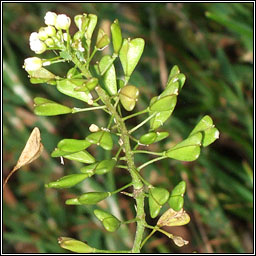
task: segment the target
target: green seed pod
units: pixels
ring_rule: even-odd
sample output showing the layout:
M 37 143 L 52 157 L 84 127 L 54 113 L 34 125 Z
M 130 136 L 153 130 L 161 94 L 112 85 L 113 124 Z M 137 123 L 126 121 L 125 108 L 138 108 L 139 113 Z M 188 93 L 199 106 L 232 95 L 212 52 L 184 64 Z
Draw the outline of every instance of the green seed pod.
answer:
M 113 141 L 111 135 L 108 131 L 104 131 L 103 130 L 96 132 L 92 133 L 86 137 L 86 140 L 93 144 L 96 144 L 102 147 L 103 149 L 108 150 L 112 150 L 113 146 Z
M 33 78 L 45 80 L 55 80 L 56 77 L 57 76 L 46 69 L 42 67 L 34 71 L 28 71 L 28 73 L 31 79 L 32 78 Z
M 139 95 L 139 91 L 135 86 L 131 85 L 127 85 L 122 88 L 121 89 L 119 95 L 120 100 L 124 108 L 128 111 L 132 111 L 134 108 Z
M 167 95 L 169 96 L 165 96 L 158 99 L 151 105 L 150 106 L 150 110 L 153 111 L 161 112 L 164 111 L 168 111 L 174 108 L 176 104 L 177 100 L 177 96 L 175 95 Z
M 78 198 L 78 201 L 82 204 L 89 205 L 96 204 L 101 201 L 110 196 L 112 194 L 109 192 L 90 192 L 86 193 L 82 195 Z
M 102 222 L 104 226 L 107 231 L 112 232 L 116 231 L 119 227 L 121 223 L 116 217 L 109 213 L 102 210 L 95 209 L 94 212 L 95 216 Z
M 86 173 L 90 175 L 90 176 L 94 174 L 95 172 L 95 170 L 99 163 L 97 162 L 83 167 L 79 170 L 83 173 Z
M 118 20 L 116 19 L 111 25 L 112 42 L 113 43 L 114 53 L 118 54 L 119 51 L 122 45 L 122 35 L 120 26 Z
M 87 148 L 92 144 L 85 140 L 69 139 L 64 139 L 60 141 L 57 146 L 61 151 L 63 151 L 71 153 L 81 151 Z
M 144 39 L 140 38 L 136 38 L 132 40 L 128 39 L 129 40 L 125 39 L 124 38 L 122 46 L 119 53 L 120 60 L 126 77 L 130 77 L 135 68 L 138 63 L 141 56 L 143 52 L 145 43 Z
M 106 55 L 102 57 L 99 63 L 99 66 L 100 74 L 104 74 L 103 79 L 103 83 L 104 87 L 111 96 L 117 94 L 117 90 L 116 73 L 115 68 L 113 63 L 113 59 L 111 56 L 107 55 Z
M 70 198 L 72 199 L 67 199 L 65 202 L 66 205 L 82 205 L 78 200 L 78 198 Z
M 163 188 L 157 188 L 155 187 L 149 190 L 149 204 L 150 214 L 152 218 L 156 218 L 159 213 L 162 207 L 167 201 L 169 198 L 169 191 Z
M 164 123 L 171 115 L 174 109 L 173 107 L 173 109 L 169 111 L 165 111 L 159 112 L 152 118 L 150 120 L 150 129 L 155 130 L 164 124 Z M 152 112 L 150 111 L 149 113 L 150 115 L 155 112 Z
M 219 133 L 218 129 L 214 127 L 213 121 L 210 116 L 207 115 L 202 118 L 192 131 L 189 136 L 191 136 L 199 132 L 201 132 L 203 133 L 202 146 L 205 147 L 209 145 L 219 138 Z
M 86 25 L 85 35 L 86 39 L 91 40 L 92 35 L 97 23 L 97 16 L 93 14 L 90 14 L 87 16 L 89 20 L 87 27 Z
M 70 174 L 72 175 L 68 175 L 61 178 L 56 181 L 45 184 L 45 187 L 50 188 L 68 188 L 72 187 L 81 182 L 88 177 L 88 174 Z
M 102 221 L 106 218 L 114 216 L 113 215 L 109 213 L 102 210 L 96 209 L 94 211 L 95 216 L 101 221 Z
M 183 141 L 177 144 L 166 152 L 166 156 L 170 157 L 168 158 L 173 158 L 177 160 L 184 161 L 193 161 L 197 159 L 199 157 L 200 153 L 200 147 L 202 139 L 202 133 L 199 132 L 189 137 Z
M 77 79 L 72 81 L 67 79 L 62 79 L 64 80 L 58 80 L 57 83 L 57 89 L 62 93 L 71 97 L 78 99 L 87 103 L 92 100 L 92 97 L 90 93 L 88 92 L 83 92 L 75 91 L 75 88 L 78 86 L 77 83 L 78 82 Z
M 174 188 L 171 193 L 171 196 L 176 196 L 181 195 L 181 196 L 185 193 L 186 187 L 186 182 L 184 181 L 182 181 L 178 183 Z
M 86 81 L 81 85 L 75 88 L 75 91 L 79 91 L 80 92 L 84 91 L 85 92 L 89 92 L 93 90 L 97 85 L 98 83 L 98 79 L 94 77 L 92 78 L 91 78 Z
M 179 67 L 176 65 L 174 65 L 170 72 L 168 78 L 168 80 L 167 85 L 171 79 L 175 76 L 180 73 Z
M 169 205 L 172 209 L 176 211 L 180 211 L 183 207 L 184 203 L 184 199 L 183 196 L 171 196 L 168 202 Z
M 44 98 L 38 97 L 37 96 L 34 100 L 35 105 L 34 110 L 35 114 L 41 116 L 52 116 L 70 113 L 72 112 L 72 109 L 66 106 L 62 105 L 50 100 Z
M 101 50 L 105 48 L 110 42 L 110 40 L 108 36 L 104 31 L 104 30 L 100 28 L 98 32 L 96 43 L 96 47 Z
M 70 152 L 63 151 L 58 148 L 54 148 L 56 149 L 51 153 L 51 157 L 55 157 L 53 158 L 58 157 L 59 157 L 71 154 Z
M 86 28 L 88 25 L 89 19 L 87 18 L 87 14 L 83 13 L 83 15 L 77 15 L 74 17 L 74 21 L 76 25 L 79 30 L 79 31 L 84 32 Z
M 157 136 L 156 132 L 152 132 L 145 134 L 140 137 L 139 141 L 141 144 L 148 145 L 154 143 L 157 137 Z
M 78 240 L 72 239 L 74 238 L 64 237 L 60 237 L 58 240 L 58 242 L 62 248 L 69 250 L 73 252 L 80 253 L 90 253 L 95 252 L 95 248 L 90 247 L 89 245 Z
M 156 132 L 157 137 L 155 141 L 156 142 L 158 142 L 168 137 L 169 135 L 169 133 L 167 132 Z
M 109 159 L 111 160 L 104 160 L 98 163 L 98 164 L 95 170 L 95 174 L 101 175 L 109 172 L 112 171 L 116 164 L 116 161 L 113 159 Z
M 102 222 L 103 224 L 103 225 L 108 232 L 115 232 L 119 227 L 121 223 L 116 217 L 112 216 L 110 217 L 104 218 Z
M 90 164 L 95 162 L 95 158 L 88 152 L 85 150 L 83 151 L 81 151 L 66 155 L 62 156 L 65 158 L 71 160 L 80 162 Z

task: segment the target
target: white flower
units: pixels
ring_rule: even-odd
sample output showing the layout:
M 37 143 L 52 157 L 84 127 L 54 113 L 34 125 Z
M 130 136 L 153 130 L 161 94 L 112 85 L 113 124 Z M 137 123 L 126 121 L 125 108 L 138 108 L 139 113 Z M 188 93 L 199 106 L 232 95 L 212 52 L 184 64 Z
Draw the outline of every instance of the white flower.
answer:
M 31 33 L 29 40 L 30 41 L 40 40 L 39 39 L 39 34 L 36 32 L 32 32 L 34 33 Z
M 31 50 L 38 54 L 40 54 L 44 52 L 47 48 L 45 44 L 46 43 L 44 43 L 38 39 L 39 40 L 30 41 L 30 46 Z
M 53 12 L 49 12 L 51 11 L 47 12 L 44 18 L 46 26 L 47 25 L 51 25 L 55 26 L 57 17 L 57 14 Z
M 41 68 L 42 66 L 42 60 L 40 58 L 36 57 L 31 57 L 24 60 L 24 66 L 22 66 L 26 69 L 25 70 L 29 72 L 30 71 L 35 71 Z
M 56 24 L 56 28 L 61 29 L 67 30 L 70 26 L 71 22 L 71 20 L 68 16 L 64 14 L 61 14 L 57 16 L 56 22 L 55 26 Z

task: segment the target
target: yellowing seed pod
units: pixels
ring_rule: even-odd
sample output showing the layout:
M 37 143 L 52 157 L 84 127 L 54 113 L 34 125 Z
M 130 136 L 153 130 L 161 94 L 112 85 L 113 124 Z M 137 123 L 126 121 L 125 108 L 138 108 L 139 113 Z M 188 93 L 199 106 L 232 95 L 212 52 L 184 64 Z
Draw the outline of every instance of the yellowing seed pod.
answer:
M 131 85 L 126 85 L 120 90 L 119 97 L 122 104 L 124 108 L 128 111 L 132 111 L 134 108 L 139 95 L 139 91 L 135 86 Z

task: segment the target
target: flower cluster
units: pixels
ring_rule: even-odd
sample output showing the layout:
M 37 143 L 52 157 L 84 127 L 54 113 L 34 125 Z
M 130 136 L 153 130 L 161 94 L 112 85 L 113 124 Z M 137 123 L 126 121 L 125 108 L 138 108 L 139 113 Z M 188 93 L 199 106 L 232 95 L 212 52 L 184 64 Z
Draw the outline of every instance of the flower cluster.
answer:
M 48 27 L 41 27 L 38 32 L 33 32 L 30 36 L 30 46 L 31 50 L 35 52 L 36 54 L 40 54 L 46 51 L 48 47 L 50 48 L 56 46 L 60 47 L 62 43 L 63 40 L 67 39 L 67 34 L 62 32 L 61 30 L 68 30 L 70 26 L 71 22 L 71 20 L 67 15 L 63 14 L 61 14 L 57 15 L 56 13 L 52 12 L 47 12 L 44 18 L 46 26 Z M 56 29 L 58 30 L 56 33 Z

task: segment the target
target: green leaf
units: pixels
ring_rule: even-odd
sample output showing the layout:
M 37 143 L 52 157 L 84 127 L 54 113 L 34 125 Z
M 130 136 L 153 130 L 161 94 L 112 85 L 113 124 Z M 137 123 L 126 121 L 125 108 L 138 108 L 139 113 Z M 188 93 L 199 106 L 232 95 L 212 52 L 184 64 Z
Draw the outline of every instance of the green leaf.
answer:
M 203 131 L 210 128 L 214 127 L 213 122 L 210 116 L 207 115 L 202 118 L 191 132 L 189 136 L 190 136 L 198 132 Z
M 81 151 L 87 148 L 92 144 L 85 140 L 69 139 L 64 139 L 60 141 L 57 146 L 61 151 L 72 152 L 76 152 Z
M 104 86 L 108 93 L 112 96 L 117 94 L 117 86 L 116 77 L 116 73 L 115 69 L 114 64 L 110 65 L 113 61 L 112 57 L 108 55 L 106 55 L 100 60 L 99 65 L 99 67 L 101 74 L 104 73 L 103 80 Z
M 150 110 L 153 111 L 160 112 L 165 111 L 169 111 L 173 109 L 174 109 L 175 106 L 177 101 L 177 96 L 175 95 L 167 95 L 169 96 L 165 96 L 158 99 L 151 105 L 150 106 Z
M 120 26 L 118 20 L 116 19 L 111 25 L 112 42 L 113 43 L 114 53 L 118 54 L 119 51 L 122 45 L 122 35 Z
M 75 91 L 75 89 L 77 86 L 76 84 L 67 79 L 62 79 L 64 80 L 57 81 L 57 89 L 62 93 L 69 96 L 80 100 L 88 103 L 88 101 L 92 99 L 92 97 L 90 93 L 86 92 L 81 92 Z
M 72 187 L 81 182 L 87 178 L 88 178 L 88 174 L 70 174 L 72 175 L 68 175 L 61 178 L 56 181 L 45 184 L 45 187 L 50 188 L 68 188 Z
M 56 103 L 53 101 L 45 98 L 39 97 L 35 97 L 34 100 L 34 104 L 37 105 L 43 104 L 46 103 Z
M 114 216 L 113 215 L 105 211 L 97 209 L 95 209 L 94 212 L 95 216 L 101 221 L 102 221 L 106 218 Z
M 53 158 L 57 157 L 61 157 L 62 156 L 71 154 L 71 152 L 69 152 L 63 151 L 58 148 L 54 148 L 56 149 L 51 153 L 51 157 L 55 157 Z
M 77 152 L 70 154 L 62 156 L 67 159 L 76 161 L 84 163 L 90 164 L 95 162 L 95 159 L 91 154 L 84 150 L 84 151 Z
M 96 132 L 92 133 L 86 137 L 86 140 L 93 144 L 96 144 L 102 147 L 103 149 L 108 150 L 112 150 L 113 146 L 113 141 L 111 135 L 108 131 L 104 131 L 103 130 Z
M 125 75 L 125 76 L 130 77 L 135 68 L 138 63 L 141 56 L 143 52 L 145 43 L 143 38 L 136 38 L 136 39 L 130 40 L 124 39 L 121 49 L 119 54 L 121 62 Z

